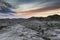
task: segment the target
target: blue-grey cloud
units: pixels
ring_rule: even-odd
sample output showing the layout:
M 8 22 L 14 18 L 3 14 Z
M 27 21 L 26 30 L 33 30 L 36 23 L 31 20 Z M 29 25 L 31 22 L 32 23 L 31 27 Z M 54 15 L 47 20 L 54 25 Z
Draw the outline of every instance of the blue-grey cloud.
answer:
M 0 10 L 0 13 L 1 11 L 4 11 L 4 10 L 7 11 L 8 10 L 8 12 L 12 11 L 12 10 L 10 10 L 10 8 L 13 9 L 17 11 L 19 10 L 19 11 L 24 11 L 26 9 L 26 10 L 30 10 L 30 9 L 33 10 L 33 9 L 36 9 L 40 7 L 40 8 L 44 8 L 44 7 L 51 7 L 51 6 L 60 6 L 60 0 L 2 0 L 0 1 L 0 4 L 2 3 L 3 5 L 2 6 L 4 5 L 4 8 L 1 8 L 2 10 Z M 5 7 L 5 6 L 7 6 Z M 1 6 L 1 5 L 0 6 Z M 16 9 L 17 9 L 17 10 Z
M 20 7 L 17 7 L 17 10 L 16 11 L 18 10 L 18 11 L 24 11 L 24 10 L 27 11 L 27 10 L 33 10 L 38 8 L 39 9 L 39 6 L 40 8 L 44 8 L 44 7 L 53 7 L 53 6 L 56 7 L 56 6 L 60 6 L 60 0 L 18 0 L 16 3 L 17 3 L 18 5 L 15 6 L 15 7 L 19 5 Z M 25 9 L 26 9 L 26 10 Z
M 57 3 L 55 2 L 60 3 L 60 0 L 4 0 L 7 2 L 11 4 L 11 5 L 16 7 L 17 5 L 21 5 L 25 4 L 32 3 L 32 4 L 36 2 L 39 2 L 40 4 L 48 2 L 54 2 Z M 52 5 L 57 5 L 55 4 L 54 4 Z M 48 4 L 49 4 L 50 3 L 48 3 Z
M 12 8 L 12 5 L 11 5 L 3 0 L 0 0 L 0 13 L 15 13 L 10 9 L 8 8 Z
M 1 13 L 16 13 L 14 12 L 8 8 L 4 7 L 1 7 L 0 12 Z

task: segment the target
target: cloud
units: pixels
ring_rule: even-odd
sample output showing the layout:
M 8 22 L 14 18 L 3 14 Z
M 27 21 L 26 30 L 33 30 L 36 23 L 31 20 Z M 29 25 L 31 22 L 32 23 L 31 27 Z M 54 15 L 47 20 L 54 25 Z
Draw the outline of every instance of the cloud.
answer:
M 13 11 L 20 12 L 32 10 L 34 10 L 46 7 L 59 6 L 60 6 L 60 1 L 58 0 L 18 0 L 16 3 L 19 4 L 15 6 L 15 10 L 14 8 Z M 18 2 L 19 3 L 17 3 L 17 2 Z
M 16 11 L 18 12 L 21 11 L 19 12 L 23 11 L 26 11 L 33 10 L 46 7 L 55 6 L 60 6 L 60 0 L 4 0 L 6 6 L 7 3 L 7 7 L 8 5 L 11 9 L 12 10 L 16 12 Z
M 9 18 L 23 18 L 20 16 L 15 16 L 13 13 L 7 14 L 0 13 L 0 19 Z
M 59 4 L 55 2 L 50 2 L 42 3 L 42 4 L 35 2 L 37 3 L 32 3 L 20 5 L 15 9 L 13 10 L 17 12 L 22 12 L 27 11 L 39 9 L 43 8 L 54 7 L 58 6 L 59 8 L 60 5 L 60 4 Z M 56 5 L 55 6 L 55 4 L 56 4 Z
M 41 11 L 54 10 L 60 8 L 60 0 L 0 0 L 0 13 L 4 13 L 4 15 L 7 16 L 9 15 L 5 15 L 6 13 L 10 15 L 12 12 L 13 14 L 11 15 L 15 15 L 15 11 L 16 12 L 18 13 L 19 11 L 21 15 L 22 14 L 25 12 L 27 12 L 27 14 L 26 15 L 30 13 L 28 12 L 34 12 L 34 13 L 39 11 L 40 13 Z M 23 13 L 21 13 L 22 11 Z M 31 13 L 31 15 L 32 15 L 32 14 Z
M 24 12 L 20 13 L 22 12 L 18 13 L 17 13 L 14 15 L 19 16 L 23 18 L 29 18 L 34 16 L 35 17 L 45 17 L 49 15 L 59 14 L 60 16 L 60 9 L 59 8 L 57 9 L 49 10 L 41 12 L 39 11 L 41 10 L 35 11 L 30 12 L 32 11 L 29 12 Z
M 0 0 L 0 13 L 15 13 L 9 8 L 13 8 L 11 7 L 13 6 L 3 0 Z

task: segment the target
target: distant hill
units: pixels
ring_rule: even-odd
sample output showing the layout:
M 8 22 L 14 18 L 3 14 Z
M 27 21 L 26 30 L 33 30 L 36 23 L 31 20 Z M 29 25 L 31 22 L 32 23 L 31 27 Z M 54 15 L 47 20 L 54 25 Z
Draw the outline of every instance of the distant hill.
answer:
M 50 15 L 46 17 L 32 17 L 28 19 L 30 20 L 35 20 L 46 21 L 60 21 L 60 15 L 56 14 L 54 15 Z
M 41 21 L 60 21 L 60 15 L 54 14 L 56 15 L 51 15 L 47 17 L 32 17 L 27 19 L 19 18 L 8 19 L 10 18 L 2 19 L 0 19 L 0 27 L 2 25 L 6 26 L 4 25 L 11 25 L 20 24 L 25 22 L 25 23 L 36 20 Z

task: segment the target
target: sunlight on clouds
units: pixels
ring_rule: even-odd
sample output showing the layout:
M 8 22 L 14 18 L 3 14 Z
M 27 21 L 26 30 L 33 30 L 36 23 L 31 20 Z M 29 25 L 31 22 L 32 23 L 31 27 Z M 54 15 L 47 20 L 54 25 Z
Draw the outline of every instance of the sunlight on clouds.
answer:
M 17 12 L 29 11 L 29 10 L 33 10 L 39 8 L 37 6 L 39 6 L 38 3 L 33 3 L 33 4 L 32 3 L 29 3 L 29 4 L 18 5 L 16 9 L 12 9 L 12 10 Z M 37 6 L 36 6 L 37 5 Z
M 54 9 L 56 10 L 52 10 L 43 12 L 37 13 L 34 15 L 32 16 L 39 17 L 45 17 L 49 15 L 59 14 L 60 16 L 60 9 Z
M 52 10 L 41 12 L 34 12 L 36 13 L 31 12 L 21 13 L 16 13 L 15 15 L 19 17 L 19 16 L 23 18 L 29 18 L 33 16 L 36 17 L 45 17 L 50 15 L 59 14 L 60 16 L 60 9 L 54 9 L 56 10 Z
M 39 2 L 37 3 L 36 1 L 35 3 L 31 3 L 20 5 L 17 6 L 16 9 L 12 9 L 13 11 L 18 12 L 22 12 L 27 11 L 34 10 L 42 8 L 51 6 L 54 2 L 48 2 L 40 4 Z M 49 4 L 48 5 L 48 3 L 49 3 Z
M 13 15 L 18 17 L 21 17 L 21 18 L 29 18 L 29 17 L 36 16 L 36 17 L 41 17 L 42 15 L 44 17 L 48 16 L 48 15 L 53 15 L 53 14 L 60 14 L 60 9 L 57 9 L 60 8 L 60 0 L 3 0 L 2 2 L 5 2 L 8 3 L 8 4 L 6 4 L 4 3 L 3 7 L 5 8 L 5 6 L 6 6 L 6 9 L 8 9 L 12 11 L 15 13 L 11 14 L 10 12 L 6 14 L 10 14 L 8 15 L 9 16 L 9 15 Z M 0 1 L 0 7 L 2 6 Z M 1 13 L 3 10 L 0 11 Z M 11 7 L 8 7 L 10 5 Z M 6 10 L 4 9 L 5 12 Z M 0 8 L 1 10 L 2 8 Z M 3 13 L 5 15 L 5 13 Z M 10 4 L 8 5 L 8 4 Z M 59 7 L 57 8 L 57 7 Z M 50 9 L 50 8 L 52 8 Z M 7 11 L 8 12 L 8 10 Z M 6 5 L 7 5 L 7 6 Z M 55 8 L 54 8 L 55 7 Z M 6 16 L 7 16 L 7 15 Z M 12 18 L 12 17 L 11 18 Z

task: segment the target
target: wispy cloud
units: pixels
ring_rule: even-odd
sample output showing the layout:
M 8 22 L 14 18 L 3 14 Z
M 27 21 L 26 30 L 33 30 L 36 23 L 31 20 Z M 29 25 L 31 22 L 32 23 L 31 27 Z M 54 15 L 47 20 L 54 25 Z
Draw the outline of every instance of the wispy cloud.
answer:
M 44 7 L 51 7 L 51 6 L 60 6 L 60 0 L 4 0 L 4 2 L 6 2 L 5 4 L 7 4 L 7 6 L 11 6 L 11 8 L 13 7 L 13 8 L 15 8 L 15 9 L 13 9 L 14 11 L 20 11 L 21 12 L 22 11 L 34 10 L 34 9 L 44 8 Z M 7 3 L 8 3 L 8 4 Z
M 27 11 L 37 9 L 47 7 L 56 6 L 60 6 L 60 0 L 13 0 L 11 3 L 11 0 L 8 2 L 14 5 L 13 6 L 15 5 L 16 10 L 15 8 L 14 11 L 19 11 L 19 12 L 23 11 Z

